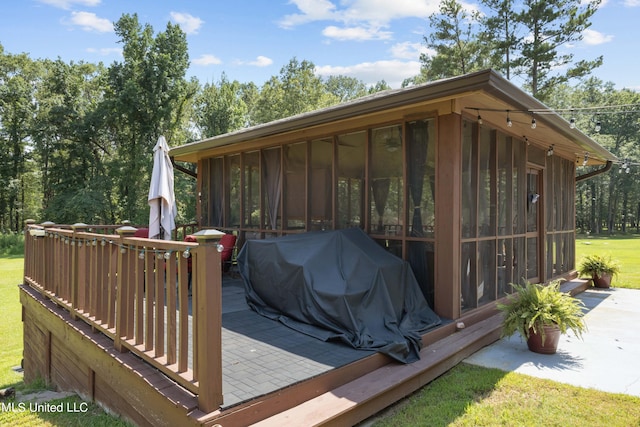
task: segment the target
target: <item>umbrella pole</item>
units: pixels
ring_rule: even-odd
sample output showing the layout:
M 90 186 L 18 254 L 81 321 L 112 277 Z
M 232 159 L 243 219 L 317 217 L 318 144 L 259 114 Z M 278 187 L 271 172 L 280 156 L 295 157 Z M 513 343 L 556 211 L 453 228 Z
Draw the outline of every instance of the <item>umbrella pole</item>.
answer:
M 162 224 L 162 198 L 158 198 L 158 202 L 159 222 L 159 239 L 164 240 L 164 230 Z

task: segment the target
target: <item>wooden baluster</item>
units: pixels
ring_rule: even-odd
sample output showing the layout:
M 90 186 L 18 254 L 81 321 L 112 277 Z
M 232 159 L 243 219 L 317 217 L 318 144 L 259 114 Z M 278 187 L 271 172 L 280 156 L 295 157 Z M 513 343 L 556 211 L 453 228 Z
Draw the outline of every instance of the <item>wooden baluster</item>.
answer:
M 154 279 L 155 287 L 155 300 L 154 323 L 155 336 L 154 349 L 155 350 L 154 357 L 158 358 L 164 356 L 165 352 L 165 333 L 164 306 L 165 302 L 164 275 L 165 271 L 164 264 L 164 259 L 161 252 L 158 252 L 155 258 L 155 275 Z
M 176 297 L 177 293 L 176 286 L 176 253 L 172 251 L 167 251 L 168 259 L 165 255 L 165 263 L 166 267 L 165 278 L 166 287 L 167 339 L 167 364 L 171 365 L 176 363 Z
M 145 316 L 148 316 L 148 312 L 145 314 L 144 308 L 145 265 L 144 248 L 137 247 L 133 250 L 135 257 L 135 344 L 140 346 L 144 341 L 144 326 Z M 141 253 L 143 254 L 141 258 Z
M 178 372 L 185 372 L 188 368 L 189 336 L 188 320 L 189 314 L 189 300 L 188 260 L 182 254 L 178 254 L 178 293 L 179 315 L 178 348 L 179 352 L 178 357 Z
M 154 317 L 155 287 L 154 270 L 155 256 L 153 252 L 146 251 L 145 254 L 145 288 L 146 296 L 145 300 L 146 304 L 145 339 L 145 351 L 149 351 L 153 349 L 155 335 L 154 324 Z

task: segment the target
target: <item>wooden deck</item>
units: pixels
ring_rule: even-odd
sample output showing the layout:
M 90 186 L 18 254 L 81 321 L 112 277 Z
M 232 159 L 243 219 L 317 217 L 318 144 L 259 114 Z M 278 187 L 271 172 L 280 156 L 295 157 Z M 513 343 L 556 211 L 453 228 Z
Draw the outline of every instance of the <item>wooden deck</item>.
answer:
M 289 340 L 294 345 L 277 347 L 274 343 L 261 341 L 265 337 L 273 337 L 282 325 L 260 316 L 244 324 L 244 332 L 229 329 L 223 332 L 223 348 L 227 339 L 235 340 L 236 350 L 223 356 L 223 394 L 225 402 L 220 409 L 207 413 L 198 409 L 197 396 L 181 387 L 134 354 L 115 350 L 111 339 L 80 320 L 74 320 L 67 311 L 28 286 L 21 286 L 21 299 L 25 312 L 25 372 L 33 372 L 35 367 L 61 389 L 75 391 L 87 399 L 96 401 L 138 425 L 205 425 L 244 426 L 256 423 L 260 425 L 349 425 L 365 419 L 445 372 L 468 355 L 498 338 L 499 320 L 488 312 L 484 316 L 476 314 L 466 322 L 477 322 L 456 333 L 454 324 L 444 325 L 426 335 L 420 361 L 409 365 L 397 364 L 379 353 L 359 352 L 339 343 L 325 343 L 288 330 Z M 270 370 L 255 361 L 261 345 L 270 347 L 270 357 L 277 360 Z M 239 383 L 247 384 L 250 379 L 256 387 L 244 389 L 244 394 L 238 394 Z M 295 366 L 307 365 L 303 373 L 293 374 Z M 292 352 L 296 342 L 307 352 Z M 265 324 L 274 327 L 266 332 Z
M 26 241 L 25 284 L 21 285 L 20 296 L 23 307 L 25 382 L 40 376 L 61 389 L 74 391 L 140 426 L 179 425 L 221 426 L 352 425 L 369 417 L 436 378 L 466 357 L 499 337 L 500 318 L 492 304 L 474 311 L 453 322 L 448 322 L 424 335 L 420 361 L 410 364 L 400 364 L 381 354 L 355 350 L 340 343 L 326 343 L 295 332 L 247 309 L 241 284 L 232 281 L 218 282 L 216 286 L 202 287 L 220 274 L 219 264 L 209 251 L 183 244 L 164 247 L 135 239 L 113 237 L 102 253 L 93 235 L 75 231 L 56 230 L 54 235 Z M 195 252 L 194 268 L 206 266 L 209 274 L 194 271 L 194 298 L 187 298 L 184 261 L 174 256 L 187 248 Z M 176 270 L 178 275 L 177 301 L 160 282 L 157 275 L 172 277 Z M 161 266 L 159 254 L 180 265 Z M 103 259 L 102 267 L 94 269 L 90 261 Z M 133 274 L 126 269 L 127 264 L 136 267 Z M 572 282 L 576 290 L 585 283 Z M 156 303 L 147 306 L 150 295 Z M 217 331 L 210 336 L 212 324 Z

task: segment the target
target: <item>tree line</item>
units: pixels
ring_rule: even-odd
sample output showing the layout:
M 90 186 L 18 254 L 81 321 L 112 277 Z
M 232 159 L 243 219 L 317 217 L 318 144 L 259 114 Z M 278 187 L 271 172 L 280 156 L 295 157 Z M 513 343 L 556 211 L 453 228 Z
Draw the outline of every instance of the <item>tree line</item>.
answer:
M 252 82 L 242 83 L 223 74 L 217 82 L 202 84 L 195 78 L 185 78 L 189 63 L 186 35 L 179 26 L 168 23 L 164 30 L 156 34 L 150 25 L 140 23 L 136 15 L 123 15 L 113 26 L 123 49 L 123 60 L 110 65 L 31 58 L 26 54 L 7 53 L 0 43 L 0 232 L 20 232 L 27 218 L 65 223 L 116 223 L 125 219 L 144 225 L 148 216 L 147 193 L 152 161 L 152 149 L 161 133 L 174 146 L 328 106 L 390 88 L 383 79 L 370 87 L 358 79 L 345 76 L 317 77 L 314 63 L 294 57 L 260 87 Z M 602 59 L 574 62 L 571 55 L 558 53 L 561 46 L 579 40 L 600 0 L 584 3 L 579 0 L 517 1 L 483 0 L 484 13 L 469 12 L 454 0 L 442 0 L 439 12 L 430 17 L 424 42 L 430 53 L 421 55 L 421 73 L 403 82 L 403 87 L 492 67 L 522 84 L 523 88 L 551 107 L 561 109 L 619 105 L 634 106 L 621 113 L 599 115 L 600 131 L 594 131 L 594 114 L 578 114 L 575 122 L 580 128 L 621 158 L 638 159 L 638 94 L 631 90 L 616 90 L 613 84 L 590 77 L 591 71 L 602 63 Z M 638 174 L 637 167 L 623 168 L 616 164 L 611 172 L 577 184 L 577 228 L 595 232 L 639 227 L 640 198 L 633 185 Z M 175 182 L 180 222 L 195 219 L 195 183 L 188 175 L 177 173 Z
M 110 65 L 31 58 L 27 55 L 7 53 L 0 43 L 0 232 L 21 231 L 25 219 L 51 220 L 57 223 L 116 223 L 125 219 L 141 224 L 146 223 L 148 216 L 147 194 L 152 163 L 152 149 L 160 135 L 165 135 L 170 145 L 174 146 L 342 102 L 371 92 L 388 88 L 385 81 L 370 89 L 356 79 L 340 76 L 321 79 L 315 75 L 315 66 L 311 62 L 294 58 L 260 88 L 253 83 L 234 82 L 223 75 L 217 83 L 201 85 L 196 79 L 185 79 L 189 63 L 186 35 L 178 26 L 168 23 L 164 30 L 155 34 L 151 26 L 141 24 L 136 15 L 123 15 L 115 24 L 115 31 L 123 48 L 123 60 Z M 192 179 L 182 174 L 175 174 L 181 221 L 191 221 L 195 216 L 195 186 Z

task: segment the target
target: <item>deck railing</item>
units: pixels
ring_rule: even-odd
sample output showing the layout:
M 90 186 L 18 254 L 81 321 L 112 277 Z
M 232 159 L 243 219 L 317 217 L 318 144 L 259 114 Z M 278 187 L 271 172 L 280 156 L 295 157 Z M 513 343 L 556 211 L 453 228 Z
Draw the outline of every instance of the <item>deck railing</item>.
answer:
M 198 397 L 198 407 L 205 412 L 210 412 L 222 405 L 221 319 L 221 278 L 220 255 L 215 244 L 168 241 L 127 236 L 130 227 L 117 228 L 106 226 L 65 226 L 28 224 L 25 235 L 25 283 L 66 309 L 74 319 L 81 319 L 113 340 L 115 350 L 133 352 Z

